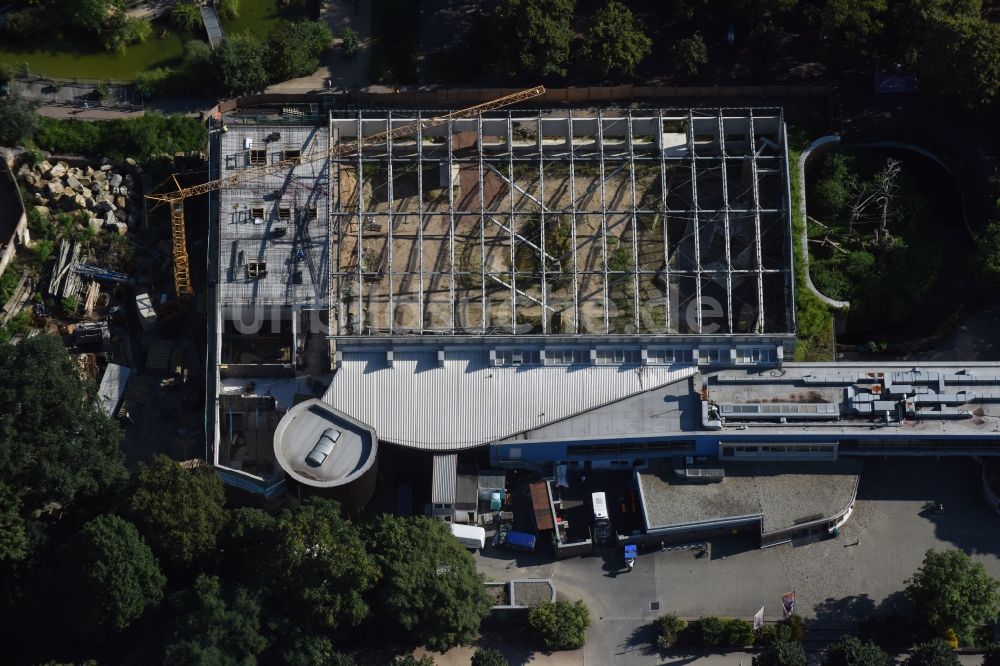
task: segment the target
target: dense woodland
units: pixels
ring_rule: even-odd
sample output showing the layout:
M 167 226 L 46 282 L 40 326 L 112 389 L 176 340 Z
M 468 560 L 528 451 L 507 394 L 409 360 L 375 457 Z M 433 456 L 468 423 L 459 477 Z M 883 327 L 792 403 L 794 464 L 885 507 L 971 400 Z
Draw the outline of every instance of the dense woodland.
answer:
M 120 427 L 96 407 L 94 384 L 82 376 L 56 336 L 40 335 L 15 345 L 0 345 L 0 577 L 0 620 L 5 628 L 5 663 L 79 663 L 92 658 L 102 663 L 253 664 L 352 664 L 350 657 L 335 654 L 366 644 L 404 649 L 418 644 L 440 649 L 472 640 L 491 604 L 471 558 L 439 520 L 378 515 L 359 522 L 346 521 L 335 502 L 310 498 L 275 515 L 255 508 L 230 508 L 215 472 L 208 466 L 186 468 L 163 456 L 129 476 L 119 449 Z

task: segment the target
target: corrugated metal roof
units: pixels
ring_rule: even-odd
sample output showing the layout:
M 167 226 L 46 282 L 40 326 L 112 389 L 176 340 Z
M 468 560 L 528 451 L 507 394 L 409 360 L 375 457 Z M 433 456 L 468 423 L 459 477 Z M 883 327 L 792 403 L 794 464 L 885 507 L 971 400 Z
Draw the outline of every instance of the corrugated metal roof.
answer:
M 324 398 L 334 407 L 375 428 L 380 440 L 427 450 L 458 450 L 489 443 L 683 379 L 697 372 L 694 366 L 490 366 L 486 348 L 448 350 L 443 368 L 438 365 L 436 351 L 395 351 L 393 366 L 388 368 L 384 351 L 344 351 L 342 363 Z
M 110 416 L 115 413 L 124 396 L 132 370 L 127 367 L 112 363 L 106 368 L 98 390 L 99 403 L 106 414 Z
M 529 487 L 536 527 L 540 531 L 554 529 L 554 523 L 550 506 L 547 486 L 547 482 L 543 481 L 530 483 Z
M 456 501 L 457 471 L 457 454 L 442 454 L 433 456 L 432 493 L 432 504 L 449 504 L 454 505 Z

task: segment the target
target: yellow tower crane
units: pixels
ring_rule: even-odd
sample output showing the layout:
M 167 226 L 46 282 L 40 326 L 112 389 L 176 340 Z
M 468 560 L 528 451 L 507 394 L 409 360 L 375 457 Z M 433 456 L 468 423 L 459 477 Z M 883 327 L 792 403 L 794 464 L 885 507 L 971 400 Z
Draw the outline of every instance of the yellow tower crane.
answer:
M 171 192 L 147 194 L 146 198 L 155 202 L 168 204 L 170 209 L 175 290 L 179 300 L 190 298 L 194 293 L 191 282 L 185 230 L 184 202 L 187 198 L 238 185 L 250 180 L 281 172 L 301 164 L 353 154 L 367 147 L 384 144 L 393 139 L 414 134 L 419 131 L 443 125 L 457 119 L 466 118 L 528 100 L 544 94 L 544 86 L 536 86 L 480 104 L 439 116 L 411 123 L 383 132 L 333 146 L 326 150 L 313 151 L 268 165 L 252 166 L 219 179 L 184 188 L 174 177 L 177 190 Z

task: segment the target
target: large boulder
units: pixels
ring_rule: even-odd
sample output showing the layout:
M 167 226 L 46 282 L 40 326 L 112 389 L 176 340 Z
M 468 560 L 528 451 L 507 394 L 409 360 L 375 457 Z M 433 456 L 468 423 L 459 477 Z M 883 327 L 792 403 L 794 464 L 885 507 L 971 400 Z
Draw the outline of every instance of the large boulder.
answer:
M 95 171 L 92 175 L 93 181 L 96 183 L 106 183 L 108 178 L 107 173 L 103 171 Z
M 36 167 L 38 172 L 44 174 L 48 174 L 51 170 L 53 165 L 46 160 L 42 160 Z
M 84 194 L 84 198 L 86 203 L 86 207 L 88 210 L 92 210 L 96 207 L 96 202 L 93 197 L 89 196 L 88 194 Z
M 55 165 L 48 172 L 49 178 L 61 178 L 67 174 L 67 165 L 63 162 L 59 162 Z
M 108 163 L 105 163 L 100 166 L 100 171 L 103 172 L 110 172 L 112 169 L 112 165 Z
M 84 172 L 84 176 L 89 177 L 91 177 L 94 173 L 94 169 L 90 166 L 89 165 L 85 167 Z
M 50 214 L 50 210 L 47 206 L 37 205 L 33 207 L 36 213 L 43 217 L 48 217 Z
M 93 208 L 94 212 L 102 215 L 106 213 L 113 212 L 117 209 L 117 206 L 111 201 L 107 199 L 106 195 L 96 200 Z
M 54 180 L 49 182 L 45 185 L 45 193 L 49 196 L 53 198 L 57 198 L 63 194 L 64 188 L 62 184 L 58 180 Z
M 98 217 L 90 217 L 88 220 L 88 227 L 96 231 L 100 231 L 104 226 L 104 222 Z
M 114 201 L 115 205 L 119 208 L 126 208 L 127 204 L 126 198 L 122 196 L 117 196 Z
M 77 180 L 83 187 L 88 189 L 93 185 L 93 180 L 90 176 L 80 175 Z
M 112 173 L 109 177 L 109 184 L 112 188 L 116 188 L 120 186 L 122 181 L 122 176 L 117 173 Z
M 79 193 L 83 193 L 84 188 L 83 184 L 73 175 L 67 175 L 65 182 L 67 187 Z

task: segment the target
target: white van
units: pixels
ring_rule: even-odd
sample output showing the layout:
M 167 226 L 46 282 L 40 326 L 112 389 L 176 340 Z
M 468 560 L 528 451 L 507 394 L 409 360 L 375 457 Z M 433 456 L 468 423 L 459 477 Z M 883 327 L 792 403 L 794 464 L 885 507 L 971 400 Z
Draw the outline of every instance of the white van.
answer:
M 485 529 L 481 527 L 454 523 L 450 524 L 453 534 L 462 546 L 471 550 L 479 550 L 483 548 L 485 544 Z

